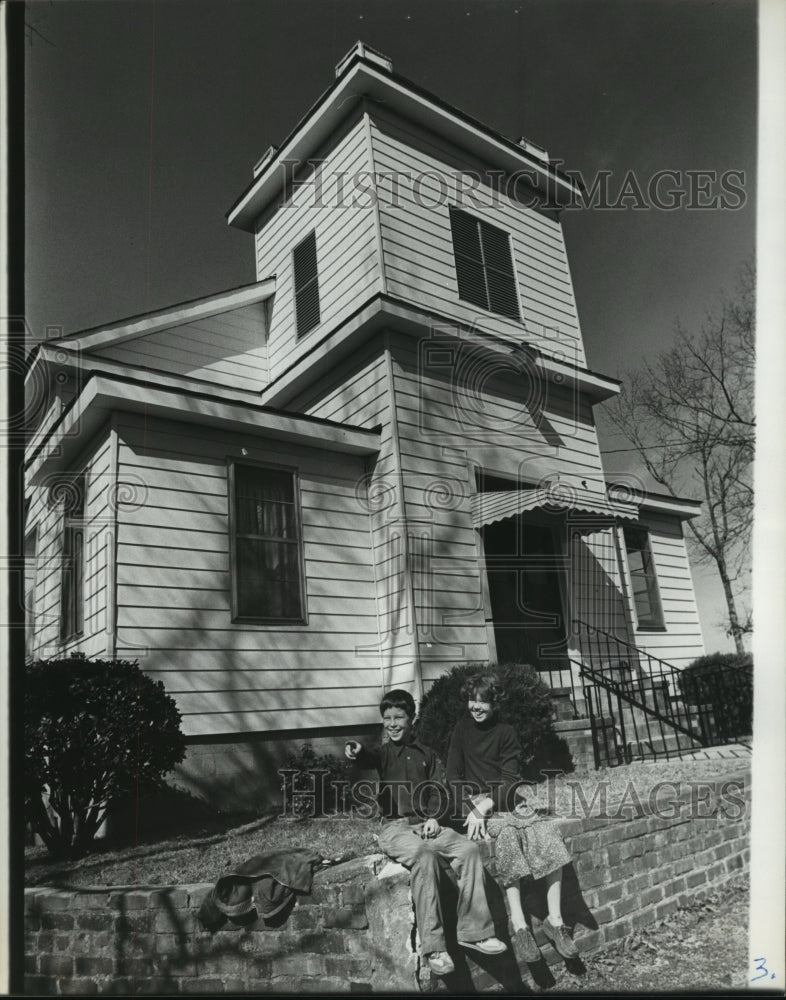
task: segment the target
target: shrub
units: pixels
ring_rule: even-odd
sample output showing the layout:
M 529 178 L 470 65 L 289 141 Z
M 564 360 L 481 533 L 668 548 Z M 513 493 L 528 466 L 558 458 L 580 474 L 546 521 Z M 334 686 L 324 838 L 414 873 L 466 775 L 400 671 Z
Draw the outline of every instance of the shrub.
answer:
M 554 732 L 550 689 L 531 666 L 524 664 L 506 664 L 491 668 L 486 665 L 470 663 L 456 666 L 436 680 L 423 698 L 418 723 L 419 737 L 445 760 L 452 731 L 458 719 L 466 711 L 467 703 L 461 692 L 468 678 L 474 674 L 493 672 L 503 693 L 498 708 L 498 717 L 516 730 L 521 746 L 520 769 L 523 777 L 534 778 L 546 768 L 567 771 L 573 769 L 571 757 L 566 745 Z
M 185 741 L 180 729 L 180 714 L 173 699 L 165 693 L 163 684 L 145 675 L 135 661 L 88 659 L 78 653 L 66 658 L 36 661 L 26 666 L 24 790 L 26 817 L 54 857 L 79 856 L 90 846 L 110 807 L 132 793 L 136 794 L 162 786 L 164 777 L 185 755 Z
M 725 740 L 750 735 L 752 731 L 753 699 L 753 663 L 751 654 L 725 653 L 718 652 L 698 658 L 682 671 L 679 678 L 680 692 L 684 701 L 700 708 L 699 716 L 705 740 Z
M 303 743 L 297 752 L 291 751 L 287 754 L 285 767 L 287 771 L 296 773 L 282 774 L 282 791 L 284 795 L 285 812 L 299 819 L 306 819 L 337 811 L 342 812 L 348 795 L 346 785 L 350 779 L 349 762 L 329 754 L 317 754 L 310 743 Z

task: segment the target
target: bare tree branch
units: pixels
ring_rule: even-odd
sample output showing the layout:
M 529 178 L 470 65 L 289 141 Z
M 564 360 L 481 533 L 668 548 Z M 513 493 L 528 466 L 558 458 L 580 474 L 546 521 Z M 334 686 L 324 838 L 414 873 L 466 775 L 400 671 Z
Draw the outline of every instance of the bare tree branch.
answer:
M 753 507 L 752 466 L 755 444 L 754 388 L 755 342 L 755 275 L 752 265 L 743 266 L 736 295 L 726 297 L 706 319 L 701 329 L 693 336 L 678 323 L 674 345 L 628 378 L 618 399 L 604 412 L 613 425 L 630 441 L 650 476 L 672 496 L 688 492 L 695 483 L 704 505 L 701 515 L 686 522 L 698 560 L 714 564 L 721 578 L 727 607 L 727 628 L 739 651 L 744 653 L 743 635 L 752 630 L 750 613 L 738 615 L 735 584 L 748 566 Z

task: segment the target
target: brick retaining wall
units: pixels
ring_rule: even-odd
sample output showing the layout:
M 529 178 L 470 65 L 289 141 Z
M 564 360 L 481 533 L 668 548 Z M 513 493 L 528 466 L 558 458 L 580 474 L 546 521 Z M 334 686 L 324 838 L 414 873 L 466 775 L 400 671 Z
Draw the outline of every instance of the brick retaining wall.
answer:
M 282 928 L 269 928 L 261 921 L 208 934 L 198 925 L 196 913 L 210 886 L 71 890 L 29 889 L 25 895 L 27 994 L 120 994 L 414 991 L 429 979 L 417 957 L 407 873 L 377 854 L 317 873 L 312 896 L 302 897 Z M 728 801 L 725 815 L 692 816 L 689 794 L 674 800 L 670 815 L 607 816 L 559 820 L 575 862 L 565 875 L 563 912 L 567 923 L 575 923 L 575 938 L 583 956 L 672 914 L 688 901 L 708 893 L 749 867 L 749 789 L 743 777 L 742 809 Z M 562 962 L 539 931 L 546 905 L 542 894 L 530 891 L 524 901 L 544 957 L 543 967 L 517 968 L 511 959 L 484 959 L 484 968 L 461 957 L 455 979 L 447 985 L 457 993 L 471 980 L 480 990 L 498 981 L 513 990 L 533 976 L 549 975 L 546 963 Z M 503 894 L 492 885 L 490 900 L 500 934 L 506 933 Z

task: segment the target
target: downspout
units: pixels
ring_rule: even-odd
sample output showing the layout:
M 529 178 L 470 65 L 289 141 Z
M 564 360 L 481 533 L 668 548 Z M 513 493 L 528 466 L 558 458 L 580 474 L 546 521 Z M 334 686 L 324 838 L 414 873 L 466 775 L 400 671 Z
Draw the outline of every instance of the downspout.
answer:
M 369 503 L 367 521 L 372 565 L 373 569 L 376 600 L 377 643 L 381 692 L 384 693 L 387 688 L 387 682 L 385 671 L 383 634 L 380 621 L 379 590 L 380 585 L 377 561 L 375 550 L 371 508 Z M 367 485 L 370 481 L 371 475 L 370 462 L 368 458 L 364 458 L 364 464 L 365 480 Z M 368 484 L 365 491 L 368 499 Z
M 409 535 L 404 496 L 404 488 L 398 432 L 398 427 L 392 359 L 389 343 L 389 334 L 385 333 L 385 365 L 388 387 L 388 406 L 390 415 L 392 450 L 395 467 L 400 521 L 403 535 L 403 584 L 409 606 L 413 638 L 413 650 L 415 697 L 419 708 L 423 695 L 423 687 L 415 609 L 415 598 L 409 549 Z M 387 295 L 387 288 L 379 197 L 375 197 L 372 207 L 372 218 L 378 261 L 380 294 Z M 363 129 L 369 168 L 376 191 L 377 178 L 370 116 L 368 110 L 368 99 L 363 99 Z M 382 634 L 379 628 L 379 616 L 377 616 L 380 641 L 380 671 L 384 691 L 386 684 L 382 645 Z M 375 583 L 377 580 L 377 564 L 374 558 Z M 394 640 L 391 635 L 391 649 Z
M 403 538 L 403 568 L 404 586 L 409 605 L 413 642 L 413 656 L 415 696 L 418 707 L 422 701 L 424 690 L 416 614 L 415 594 L 410 551 L 410 539 L 404 492 L 404 480 L 402 468 L 392 354 L 390 348 L 390 332 L 385 332 L 385 361 L 388 384 L 392 447 L 396 471 L 396 480 L 399 510 L 399 517 Z

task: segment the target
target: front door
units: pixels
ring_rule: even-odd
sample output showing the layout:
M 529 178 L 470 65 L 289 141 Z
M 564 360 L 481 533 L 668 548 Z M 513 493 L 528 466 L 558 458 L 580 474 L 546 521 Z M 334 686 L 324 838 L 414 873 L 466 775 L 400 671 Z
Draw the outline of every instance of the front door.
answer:
M 556 524 L 528 519 L 525 514 L 485 526 L 482 530 L 498 662 L 527 663 L 543 671 L 559 670 L 567 667 L 565 618 L 563 608 L 561 580 L 565 574 L 565 564 L 556 541 Z

